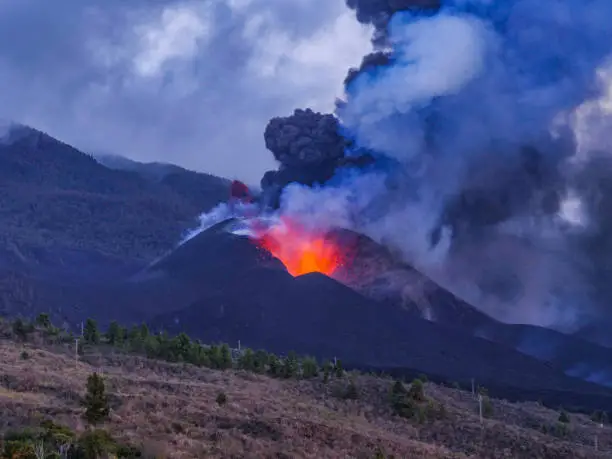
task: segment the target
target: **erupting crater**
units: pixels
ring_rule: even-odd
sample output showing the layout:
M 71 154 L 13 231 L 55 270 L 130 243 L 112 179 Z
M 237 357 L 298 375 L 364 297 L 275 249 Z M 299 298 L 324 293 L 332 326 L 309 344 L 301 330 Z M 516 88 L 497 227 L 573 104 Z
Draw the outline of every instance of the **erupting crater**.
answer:
M 324 232 L 313 231 L 288 218 L 284 217 L 277 222 L 265 228 L 256 229 L 253 239 L 258 246 L 266 250 L 282 262 L 290 274 L 296 277 L 306 274 L 317 272 L 331 277 L 343 262 L 343 257 L 340 249 L 334 242 L 327 239 Z

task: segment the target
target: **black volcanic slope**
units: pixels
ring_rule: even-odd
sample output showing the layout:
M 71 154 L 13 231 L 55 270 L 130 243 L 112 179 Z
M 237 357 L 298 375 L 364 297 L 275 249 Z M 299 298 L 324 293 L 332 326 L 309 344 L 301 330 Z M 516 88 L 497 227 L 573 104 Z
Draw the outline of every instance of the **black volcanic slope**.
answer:
M 146 290 L 169 282 L 190 292 L 193 299 L 187 306 L 155 316 L 151 321 L 152 326 L 174 332 L 184 331 L 206 341 L 242 342 L 245 346 L 266 348 L 281 353 L 292 350 L 324 357 L 337 356 L 345 361 L 381 367 L 406 367 L 458 379 L 476 378 L 480 381 L 501 382 L 519 387 L 607 393 L 603 388 L 566 376 L 554 367 L 500 344 L 467 335 L 455 329 L 424 320 L 399 308 L 388 308 L 323 275 L 313 274 L 294 278 L 266 253 L 252 244 L 248 239 L 230 234 L 224 230 L 227 223 L 222 223 L 202 233 L 134 279 L 132 283 Z
M 385 248 L 365 236 L 346 230 L 336 230 L 327 237 L 345 248 L 349 262 L 335 274 L 335 278 L 366 296 L 393 308 L 400 308 L 419 317 L 429 318 L 438 323 L 480 337 L 506 345 L 523 353 L 551 363 L 568 374 L 595 382 L 612 385 L 612 350 L 576 336 L 564 334 L 554 330 L 528 325 L 511 325 L 502 323 L 490 317 L 438 285 L 411 266 L 401 263 Z

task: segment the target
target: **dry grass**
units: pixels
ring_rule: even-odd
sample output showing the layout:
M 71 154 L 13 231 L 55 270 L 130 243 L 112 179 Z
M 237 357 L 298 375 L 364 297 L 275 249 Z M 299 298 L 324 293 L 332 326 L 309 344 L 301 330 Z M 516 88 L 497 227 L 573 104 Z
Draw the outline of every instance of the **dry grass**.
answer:
M 45 418 L 52 418 L 78 431 L 85 429 L 81 417 L 80 401 L 87 376 L 94 371 L 103 370 L 111 397 L 111 418 L 105 427 L 116 437 L 142 446 L 149 457 L 188 458 L 373 458 L 377 449 L 402 458 L 583 458 L 612 457 L 612 430 L 606 426 L 603 430 L 583 415 L 571 415 L 570 432 L 562 439 L 541 429 L 555 426 L 559 414 L 535 404 L 513 404 L 494 400 L 494 415 L 480 426 L 476 402 L 469 393 L 430 384 L 425 385 L 426 396 L 445 405 L 448 414 L 445 419 L 423 424 L 398 418 L 392 414 L 388 400 L 389 380 L 367 376 L 354 376 L 361 395 L 357 401 L 343 400 L 334 395 L 349 380 L 333 380 L 327 385 L 320 381 L 282 381 L 239 371 L 223 372 L 111 353 L 83 356 L 77 364 L 71 353 L 62 348 L 27 347 L 28 359 L 22 358 L 23 346 L 10 341 L 0 341 L 0 430 L 35 424 Z M 223 407 L 215 402 L 220 391 L 227 393 L 228 401 Z M 599 437 L 599 453 L 592 447 L 596 432 Z

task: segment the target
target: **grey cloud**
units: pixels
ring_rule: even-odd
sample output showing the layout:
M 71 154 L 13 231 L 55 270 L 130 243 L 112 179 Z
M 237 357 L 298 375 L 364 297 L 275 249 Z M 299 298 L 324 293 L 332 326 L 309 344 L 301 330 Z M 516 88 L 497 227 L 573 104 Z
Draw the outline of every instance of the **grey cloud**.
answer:
M 185 1 L 163 0 L 135 0 L 128 2 L 113 0 L 69 0 L 59 3 L 36 0 L 0 3 L 0 117 L 29 124 L 87 151 L 118 153 L 136 159 L 174 162 L 188 167 L 256 182 L 264 171 L 274 167 L 273 155 L 265 150 L 263 132 L 269 118 L 291 113 L 294 108 L 306 106 L 325 111 L 333 108 L 334 97 L 340 93 L 347 68 L 358 64 L 369 48 L 370 30 L 359 24 L 341 0 L 199 0 Z

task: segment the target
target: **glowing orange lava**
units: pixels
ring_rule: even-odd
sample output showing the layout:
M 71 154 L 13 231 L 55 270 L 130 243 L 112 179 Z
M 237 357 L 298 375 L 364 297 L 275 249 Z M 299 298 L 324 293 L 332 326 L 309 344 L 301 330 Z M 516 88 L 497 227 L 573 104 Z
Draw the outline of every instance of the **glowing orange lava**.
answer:
M 331 276 L 340 265 L 341 259 L 340 250 L 330 241 L 326 239 L 324 234 L 320 234 L 308 231 L 296 223 L 284 218 L 280 223 L 272 226 L 261 233 L 257 239 L 259 245 L 281 261 L 292 276 L 298 276 L 310 273 L 317 272 Z

